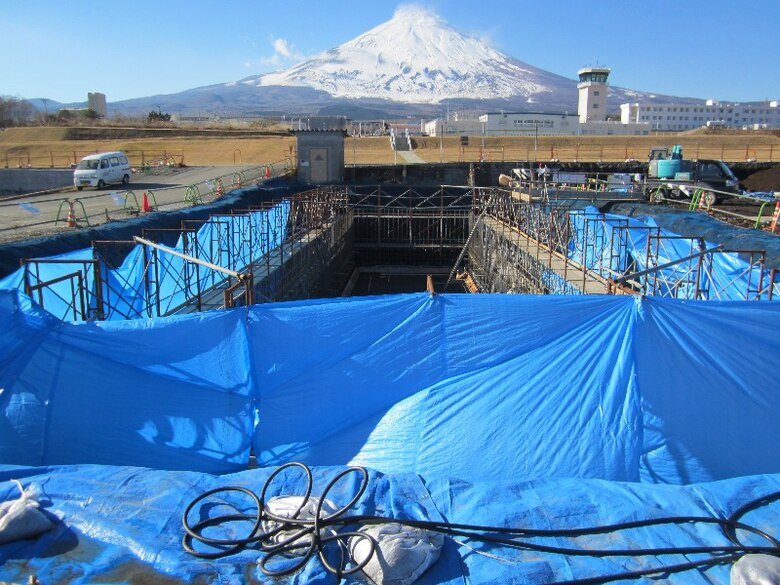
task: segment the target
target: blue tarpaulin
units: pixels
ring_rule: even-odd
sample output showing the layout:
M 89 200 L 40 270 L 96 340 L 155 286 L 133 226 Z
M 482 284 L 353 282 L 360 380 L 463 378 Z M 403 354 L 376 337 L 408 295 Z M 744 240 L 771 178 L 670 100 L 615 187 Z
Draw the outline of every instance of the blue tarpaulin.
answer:
M 670 301 L 610 296 L 434 295 L 422 294 L 291 302 L 157 320 L 79 324 L 61 323 L 17 292 L 2 291 L 1 379 L 3 416 L 0 422 L 0 462 L 33 465 L 96 463 L 221 472 L 235 471 L 246 464 L 252 447 L 262 465 L 297 459 L 313 465 L 360 463 L 384 472 L 409 472 L 477 479 L 547 476 L 637 480 L 647 463 L 666 482 L 708 481 L 743 474 L 780 471 L 780 455 L 770 450 L 754 457 L 741 454 L 755 437 L 764 446 L 780 439 L 774 415 L 780 405 L 778 383 L 767 364 L 777 352 L 780 307 L 772 303 Z
M 106 320 L 135 318 L 155 314 L 167 315 L 175 312 L 200 291 L 205 291 L 218 286 L 226 280 L 224 273 L 185 260 L 180 256 L 161 249 L 144 250 L 143 246 L 135 245 L 116 269 L 111 269 L 104 263 L 98 263 L 99 258 L 91 248 L 39 259 L 0 280 L 0 289 L 25 291 L 25 285 L 33 286 L 33 300 L 63 321 L 88 320 L 97 313 L 96 265 L 100 265 L 101 292 L 103 316 Z M 172 247 L 173 251 L 234 271 L 243 271 L 285 241 L 289 201 L 283 201 L 270 208 L 238 215 L 213 215 L 195 232 L 183 232 Z M 149 286 L 147 281 L 153 281 L 156 286 Z
M 180 515 L 187 501 L 211 487 L 227 483 L 247 484 L 258 490 L 272 468 L 288 460 L 309 463 L 319 478 L 351 464 L 371 468 L 371 487 L 358 511 L 407 514 L 413 502 L 430 518 L 454 522 L 575 527 L 662 515 L 731 513 L 748 500 L 780 489 L 779 383 L 770 365 L 780 351 L 780 305 L 760 302 L 700 301 L 611 296 L 436 295 L 419 294 L 278 303 L 165 319 L 75 324 L 61 322 L 16 291 L 0 291 L 0 465 L 0 500 L 15 497 L 10 478 L 39 486 L 58 525 L 36 541 L 0 545 L 2 577 L 18 580 L 34 571 L 44 583 L 74 575 L 73 582 L 95 582 L 128 574 L 242 582 L 257 578 L 256 551 L 215 562 L 197 561 L 182 552 Z M 450 542 L 425 582 L 550 582 L 615 572 L 622 567 L 653 566 L 669 560 L 552 556 Z M 657 528 L 620 537 L 626 545 L 700 544 L 723 538 L 712 526 Z M 678 582 L 727 582 L 727 566 L 680 575 Z M 754 512 L 753 522 L 773 529 L 780 524 L 775 506 Z M 334 582 L 314 565 L 296 582 Z M 245 471 L 253 450 L 261 469 Z M 508 559 L 503 563 L 471 549 Z
M 254 547 L 221 559 L 196 559 L 182 550 L 182 516 L 189 502 L 209 489 L 236 485 L 259 493 L 272 470 L 260 468 L 222 476 L 186 471 L 162 471 L 131 467 L 76 465 L 39 468 L 0 466 L 0 501 L 19 497 L 13 478 L 35 493 L 55 527 L 37 538 L 0 545 L 0 573 L 3 579 L 23 584 L 32 573 L 43 583 L 213 583 L 236 584 L 270 582 L 260 571 L 256 561 L 263 555 Z M 417 519 L 488 526 L 545 529 L 595 527 L 622 522 L 684 516 L 726 518 L 751 500 L 780 490 L 780 475 L 752 476 L 686 486 L 667 486 L 585 479 L 519 480 L 508 476 L 504 481 L 472 482 L 454 479 L 427 480 L 416 474 L 383 474 L 372 470 L 367 490 L 349 514 L 379 515 L 399 519 Z M 418 581 L 419 585 L 517 583 L 544 584 L 618 574 L 630 570 L 646 570 L 708 557 L 708 555 L 657 554 L 603 557 L 558 554 L 512 549 L 461 537 L 449 537 L 445 542 L 440 557 Z M 573 549 L 640 549 L 731 545 L 718 525 L 680 522 L 644 528 L 572 538 L 524 538 L 529 542 Z M 694 570 L 672 575 L 662 573 L 625 583 L 729 584 L 730 562 L 704 570 Z M 741 520 L 776 537 L 780 520 L 780 505 L 762 506 Z M 315 557 L 298 575 L 274 582 L 331 584 L 339 582 Z M 273 486 L 267 495 L 303 495 L 305 486 L 300 476 L 291 476 Z M 313 494 L 320 494 L 340 467 L 313 468 Z M 355 492 L 354 482 L 346 481 L 329 494 L 336 504 L 345 505 Z M 243 513 L 255 513 L 247 499 L 220 497 Z M 745 544 L 764 545 L 761 539 L 743 534 Z M 247 535 L 249 526 L 237 527 L 234 537 Z M 345 579 L 349 583 L 367 583 L 364 576 Z

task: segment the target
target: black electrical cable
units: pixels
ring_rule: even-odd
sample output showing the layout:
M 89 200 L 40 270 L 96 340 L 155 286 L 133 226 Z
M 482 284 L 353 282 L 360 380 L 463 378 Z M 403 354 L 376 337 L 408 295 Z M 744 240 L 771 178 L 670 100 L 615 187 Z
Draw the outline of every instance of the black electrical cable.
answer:
M 361 498 L 368 486 L 368 473 L 363 467 L 349 467 L 338 473 L 326 486 L 318 500 L 311 497 L 313 481 L 310 469 L 302 463 L 293 462 L 278 467 L 266 480 L 259 496 L 247 488 L 230 486 L 208 490 L 193 500 L 184 511 L 182 520 L 185 533 L 182 540 L 183 548 L 195 557 L 213 559 L 235 554 L 253 545 L 265 554 L 258 559 L 259 568 L 266 576 L 281 577 L 298 573 L 316 553 L 325 569 L 340 578 L 362 570 L 374 554 L 377 544 L 373 537 L 356 530 L 345 530 L 348 526 L 393 523 L 514 549 L 571 556 L 587 556 L 599 558 L 680 555 L 709 555 L 703 559 L 558 582 L 554 585 L 585 585 L 637 578 L 655 574 L 670 574 L 733 562 L 744 555 L 761 553 L 780 556 L 780 540 L 755 527 L 740 521 L 749 512 L 780 500 L 780 492 L 768 494 L 745 504 L 727 518 L 696 516 L 681 516 L 651 519 L 574 529 L 542 529 L 501 527 L 390 518 L 381 516 L 345 515 Z M 589 549 L 555 546 L 531 542 L 527 538 L 574 538 L 663 525 L 698 524 L 717 524 L 731 545 L 676 547 L 657 547 L 642 549 Z M 304 473 L 306 484 L 305 492 L 296 508 L 288 515 L 275 515 L 266 506 L 266 498 L 275 479 L 283 472 L 290 469 L 297 469 Z M 250 498 L 255 510 L 254 514 L 236 513 L 208 517 L 191 525 L 188 518 L 199 503 L 203 515 L 206 499 L 228 492 L 244 494 Z M 347 504 L 328 514 L 323 514 L 323 505 L 329 494 L 339 482 L 350 474 L 359 474 L 360 483 L 354 495 Z M 219 539 L 205 536 L 203 531 L 235 522 L 252 524 L 244 538 Z M 350 540 L 354 546 L 355 539 L 361 539 L 369 543 L 369 552 L 361 562 L 355 562 L 349 552 Z M 747 546 L 740 541 L 736 531 L 751 533 L 765 541 L 767 546 Z M 340 554 L 340 561 L 334 565 L 328 558 L 325 546 L 334 543 Z M 310 501 L 315 504 L 313 517 L 299 517 Z M 194 542 L 216 550 L 211 551 L 195 550 Z M 281 556 L 288 562 L 279 562 Z

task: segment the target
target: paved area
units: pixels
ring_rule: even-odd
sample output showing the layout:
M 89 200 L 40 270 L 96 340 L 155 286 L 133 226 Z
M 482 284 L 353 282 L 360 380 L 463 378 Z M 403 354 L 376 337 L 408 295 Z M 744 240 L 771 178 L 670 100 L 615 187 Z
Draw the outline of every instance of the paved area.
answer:
M 237 166 L 166 168 L 160 169 L 153 173 L 134 175 L 128 189 L 120 185 L 110 187 L 104 190 L 67 188 L 60 191 L 9 197 L 0 199 L 0 242 L 16 241 L 72 229 L 126 219 L 144 212 L 144 193 L 150 210 L 163 211 L 210 202 L 233 189 L 264 179 L 267 172 L 265 167 L 246 165 Z M 270 170 L 274 177 L 283 172 L 282 168 L 274 168 Z
M 427 164 L 427 161 L 426 161 L 413 152 L 409 151 L 397 151 L 398 156 L 404 159 L 407 163 L 414 164 Z

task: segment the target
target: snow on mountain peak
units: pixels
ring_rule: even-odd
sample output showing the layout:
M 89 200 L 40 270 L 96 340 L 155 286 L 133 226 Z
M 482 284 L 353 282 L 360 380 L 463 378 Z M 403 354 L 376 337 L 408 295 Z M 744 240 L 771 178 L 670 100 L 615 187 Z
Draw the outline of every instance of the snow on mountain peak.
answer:
M 286 70 L 243 80 L 246 85 L 310 87 L 340 98 L 377 98 L 409 103 L 437 103 L 446 99 L 491 99 L 533 95 L 553 91 L 549 84 L 562 78 L 537 69 L 509 57 L 474 38 L 462 35 L 432 11 L 413 5 L 405 5 L 398 8 L 393 18 L 350 41 Z

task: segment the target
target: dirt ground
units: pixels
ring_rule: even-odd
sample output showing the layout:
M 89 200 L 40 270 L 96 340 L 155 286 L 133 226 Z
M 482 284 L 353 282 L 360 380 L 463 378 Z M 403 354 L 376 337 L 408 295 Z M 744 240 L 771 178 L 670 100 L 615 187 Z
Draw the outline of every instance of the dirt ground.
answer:
M 749 191 L 766 192 L 776 191 L 780 193 L 780 164 L 771 168 L 759 171 L 751 175 L 746 179 L 741 182 Z
M 271 164 L 295 156 L 296 140 L 292 135 L 210 130 L 121 128 L 88 128 L 31 127 L 27 128 L 9 128 L 0 133 L 0 167 L 67 168 L 88 154 L 110 150 L 126 151 L 134 166 L 165 155 L 184 165 Z M 780 162 L 780 137 L 770 133 L 712 134 L 683 133 L 646 136 L 560 136 L 516 137 L 446 136 L 443 141 L 438 137 L 415 137 L 415 156 L 427 163 L 471 161 L 547 161 L 554 160 L 578 162 L 646 160 L 651 147 L 681 144 L 687 157 L 720 159 L 729 162 Z M 347 165 L 404 163 L 403 159 L 391 149 L 388 137 L 350 137 L 345 138 L 344 158 Z

